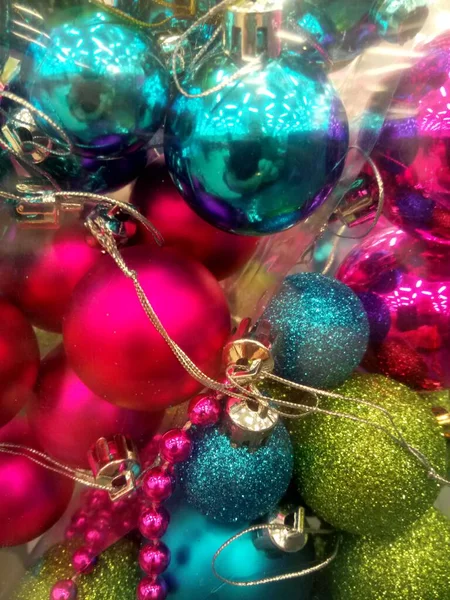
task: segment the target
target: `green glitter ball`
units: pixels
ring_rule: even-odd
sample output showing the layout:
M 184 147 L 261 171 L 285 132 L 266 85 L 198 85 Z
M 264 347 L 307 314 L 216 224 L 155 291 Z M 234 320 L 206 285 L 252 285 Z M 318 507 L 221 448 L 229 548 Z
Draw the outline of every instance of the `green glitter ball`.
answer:
M 331 582 L 331 597 L 335 600 L 450 600 L 450 521 L 435 509 L 431 509 L 402 535 L 391 542 L 365 537 L 345 536 L 336 560 L 332 564 L 330 576 Z
M 122 539 L 100 555 L 97 567 L 89 574 L 83 575 L 77 579 L 78 594 L 76 600 L 136 600 L 136 587 L 141 578 L 141 574 L 138 562 L 138 545 L 129 540 Z M 12 600 L 49 600 L 51 589 L 58 580 L 71 578 L 75 572 L 71 566 L 71 560 L 74 548 L 66 543 L 52 547 L 24 577 L 17 590 L 12 596 Z
M 308 505 L 322 518 L 338 529 L 363 535 L 385 536 L 398 534 L 423 515 L 435 502 L 440 486 L 427 476 L 427 472 L 420 462 L 385 433 L 368 425 L 344 418 L 315 413 L 292 423 L 291 429 L 294 451 L 294 471 L 299 490 Z M 365 400 L 387 409 L 407 442 L 425 455 L 439 474 L 446 474 L 446 445 L 439 426 L 429 408 L 417 393 L 403 385 L 380 375 L 357 374 L 334 391 L 346 396 Z M 374 408 L 352 401 L 323 398 L 320 403 L 321 408 L 350 414 L 386 427 L 394 432 L 385 415 Z

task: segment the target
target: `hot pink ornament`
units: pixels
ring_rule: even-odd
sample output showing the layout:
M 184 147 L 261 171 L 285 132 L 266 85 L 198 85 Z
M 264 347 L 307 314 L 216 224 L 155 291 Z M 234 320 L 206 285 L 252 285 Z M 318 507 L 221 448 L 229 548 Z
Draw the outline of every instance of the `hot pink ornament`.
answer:
M 13 274 L 14 287 L 13 299 L 35 325 L 43 329 L 58 332 L 62 331 L 62 321 L 75 286 L 94 264 L 101 255 L 100 249 L 87 243 L 88 232 L 81 223 L 64 226 L 56 231 L 19 230 L 16 225 L 6 234 L 4 242 L 7 247 L 3 249 L 3 262 L 8 261 Z
M 19 309 L 6 300 L 0 298 L 0 427 L 12 419 L 22 408 L 26 402 L 30 399 L 36 379 L 39 366 L 39 350 L 36 337 L 30 324 Z
M 152 165 L 138 180 L 134 188 L 131 200 L 139 209 L 156 227 L 162 234 L 167 245 L 177 249 L 185 256 L 189 256 L 205 265 L 219 280 L 227 277 L 243 267 L 253 254 L 259 239 L 254 237 L 240 236 L 224 232 L 207 223 L 193 211 L 180 195 L 164 166 Z M 142 229 L 141 235 L 151 244 L 155 243 L 147 230 Z
M 73 294 L 71 305 L 64 322 L 64 343 L 70 363 L 85 384 L 97 394 L 117 405 L 136 410 L 159 410 L 184 401 L 199 391 L 202 385 L 190 376 L 177 359 L 163 338 L 149 320 L 137 296 L 133 285 L 109 256 L 104 256 L 80 283 Z M 230 331 L 230 316 L 222 288 L 204 266 L 169 249 L 146 246 L 138 246 L 123 250 L 122 255 L 129 268 L 134 270 L 154 310 L 168 333 L 202 371 L 215 378 L 220 370 L 222 350 Z
M 47 453 L 68 465 L 83 468 L 89 468 L 87 457 L 88 450 L 99 438 L 121 433 L 130 436 L 139 448 L 144 446 L 156 431 L 163 417 L 163 412 L 146 413 L 129 410 L 111 404 L 93 393 L 79 378 L 69 365 L 61 346 L 46 357 L 42 363 L 37 384 L 37 393 L 29 411 L 29 421 L 40 443 Z M 101 491 L 92 496 L 90 508 L 105 506 L 107 501 Z
M 139 582 L 137 589 L 137 600 L 165 600 L 168 592 L 166 582 L 161 578 L 156 578 L 146 577 Z
M 42 534 L 58 520 L 66 509 L 71 497 L 74 485 L 72 481 L 38 465 L 27 458 L 3 453 L 0 452 L 0 546 L 13 546 L 22 544 L 30 541 Z M 27 422 L 18 418 L 0 430 L 0 442 L 5 442 L 23 445 L 32 448 L 38 448 L 35 440 L 30 431 Z
M 81 547 L 74 552 L 72 559 L 72 565 L 75 570 L 77 574 L 87 574 L 91 572 L 95 567 L 97 562 L 97 557 L 94 551 L 87 547 Z
M 145 495 L 151 502 L 161 502 L 168 499 L 173 493 L 175 486 L 175 480 L 172 474 L 166 470 L 165 470 L 160 467 L 155 467 L 146 473 L 143 479 L 142 488 Z
M 139 553 L 139 563 L 142 570 L 149 576 L 156 576 L 162 574 L 167 568 L 170 563 L 170 552 L 167 546 L 162 541 L 158 541 L 142 547 Z
M 192 450 L 192 441 L 187 431 L 180 429 L 172 429 L 165 433 L 162 437 L 160 444 L 162 458 L 169 463 L 177 463 L 182 462 L 188 459 Z
M 170 515 L 166 509 L 162 506 L 143 507 L 140 514 L 138 523 L 140 532 L 146 539 L 157 539 L 162 537 L 165 533 L 168 527 L 170 520 Z
M 188 410 L 189 420 L 195 425 L 202 427 L 207 427 L 214 426 L 219 421 L 221 413 L 221 405 L 219 400 L 211 393 L 209 394 L 202 394 L 197 396 L 191 400 Z
M 70 580 L 59 580 L 53 587 L 50 593 L 50 600 L 76 600 L 77 596 L 77 587 L 74 581 Z
M 449 306 L 450 268 L 447 249 L 427 246 L 397 229 L 390 229 L 371 236 L 352 250 L 340 267 L 337 277 L 352 288 L 361 299 L 368 315 L 370 327 L 370 338 L 369 347 L 363 365 L 367 370 L 382 373 L 417 389 L 432 390 L 450 387 L 450 310 Z

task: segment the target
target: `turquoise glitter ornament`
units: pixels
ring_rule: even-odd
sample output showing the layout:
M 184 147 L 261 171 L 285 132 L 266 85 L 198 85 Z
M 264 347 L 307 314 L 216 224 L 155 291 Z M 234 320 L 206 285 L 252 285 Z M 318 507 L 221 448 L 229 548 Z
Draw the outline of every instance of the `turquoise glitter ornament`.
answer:
M 165 151 L 166 163 L 177 186 L 193 209 L 203 218 L 219 228 L 240 234 L 263 235 L 284 230 L 309 216 L 327 197 L 341 175 L 349 141 L 347 116 L 341 100 L 322 68 L 292 53 L 282 53 L 279 40 L 272 29 L 281 17 L 277 11 L 269 8 L 262 12 L 268 24 L 265 38 L 252 39 L 251 17 L 259 18 L 262 6 L 250 2 L 229 9 L 226 22 L 227 40 L 225 48 L 219 47 L 210 52 L 188 76 L 183 85 L 188 94 L 201 97 L 188 97 L 178 94 L 169 110 L 165 130 Z M 263 53 L 267 45 L 267 59 L 252 69 L 247 67 L 252 52 Z M 250 29 L 240 36 L 232 34 L 243 14 L 248 16 L 247 22 L 239 27 Z M 237 38 L 244 44 L 249 41 L 249 47 L 238 47 Z M 245 74 L 240 71 L 246 63 L 247 69 Z
M 331 278 L 315 273 L 303 273 L 290 276 L 285 280 L 280 290 L 270 303 L 263 316 L 271 325 L 276 338 L 272 349 L 275 361 L 275 373 L 297 383 L 322 388 L 329 388 L 343 383 L 360 363 L 367 347 L 369 334 L 369 323 L 361 301 L 350 288 Z
M 235 448 L 227 435 L 216 428 L 198 432 L 194 440 L 193 452 L 190 458 L 179 466 L 180 485 L 186 500 L 202 513 L 211 518 L 224 523 L 246 523 L 267 513 L 276 506 L 286 491 L 291 480 L 293 463 L 291 442 L 286 428 L 279 422 L 264 445 L 252 451 L 244 446 Z
M 228 539 L 242 531 L 243 526 L 219 524 L 208 519 L 178 499 L 168 504 L 171 517 L 170 527 L 164 537 L 164 542 L 171 550 L 171 563 L 164 576 L 169 588 L 169 597 L 178 600 L 208 599 L 217 600 L 270 600 L 283 597 L 299 600 L 309 600 L 313 581 L 311 576 L 258 586 L 238 587 L 223 584 L 215 577 L 211 568 L 211 562 L 215 553 Z M 309 566 L 315 560 L 311 539 L 303 551 L 292 553 L 281 552 L 269 553 L 256 547 L 254 534 L 248 534 L 233 543 L 229 549 L 225 550 L 217 562 L 217 567 L 221 574 L 229 579 L 246 581 L 298 571 Z
M 163 122 L 169 95 L 169 83 L 168 74 L 151 39 L 136 29 L 124 23 L 113 21 L 111 17 L 103 12 L 90 9 L 77 18 L 71 19 L 54 27 L 44 48 L 36 44 L 31 44 L 28 57 L 32 61 L 25 60 L 21 76 L 24 88 L 30 102 L 58 123 L 72 140 L 76 153 L 86 156 L 119 156 L 125 151 L 137 150 L 148 142 Z

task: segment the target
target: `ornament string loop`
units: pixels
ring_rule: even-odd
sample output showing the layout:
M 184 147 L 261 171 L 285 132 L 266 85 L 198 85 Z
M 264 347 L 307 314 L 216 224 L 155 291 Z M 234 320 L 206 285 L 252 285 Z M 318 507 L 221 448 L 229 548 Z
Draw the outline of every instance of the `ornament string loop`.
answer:
M 218 572 L 216 565 L 217 560 L 224 550 L 230 546 L 236 541 L 244 536 L 257 531 L 265 530 L 286 529 L 286 527 L 280 525 L 263 524 L 252 526 L 235 535 L 225 542 L 216 552 L 212 560 L 212 569 L 214 574 L 218 579 L 227 584 L 238 587 L 246 587 L 269 584 L 302 577 L 312 574 L 321 570 L 328 566 L 336 557 L 339 551 L 340 539 L 338 535 L 335 546 L 331 554 L 324 560 L 312 566 L 295 572 L 287 573 L 255 580 L 243 581 L 233 580 L 225 577 Z M 320 530 L 316 533 L 320 534 Z

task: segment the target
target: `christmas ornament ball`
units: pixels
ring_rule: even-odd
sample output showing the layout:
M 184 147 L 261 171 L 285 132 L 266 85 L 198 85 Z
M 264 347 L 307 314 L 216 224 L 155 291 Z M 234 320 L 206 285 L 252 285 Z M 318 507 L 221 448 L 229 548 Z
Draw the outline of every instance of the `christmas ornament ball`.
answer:
M 48 331 L 61 332 L 63 317 L 68 307 L 75 286 L 92 267 L 101 255 L 99 248 L 87 243 L 88 231 L 81 223 L 73 223 L 62 226 L 56 231 L 40 231 L 19 228 L 14 223 L 5 234 L 2 262 L 10 273 L 14 286 L 12 298 L 35 326 Z
M 300 384 L 323 388 L 329 388 L 343 383 L 360 363 L 366 349 L 369 335 L 369 324 L 362 303 L 350 288 L 331 278 L 315 273 L 300 273 L 288 277 L 265 311 L 263 318 L 271 324 L 275 338 L 273 349 L 276 374 Z
M 287 229 L 308 216 L 323 203 L 341 175 L 349 140 L 347 116 L 341 100 L 323 71 L 295 55 L 285 55 L 265 63 L 263 67 L 227 84 L 227 78 L 234 77 L 239 67 L 239 62 L 220 51 L 207 56 L 183 85 L 189 94 L 197 94 L 222 84 L 224 88 L 199 98 L 186 99 L 182 94 L 176 96 L 168 112 L 165 130 L 165 155 L 168 168 L 178 188 L 192 208 L 205 220 L 226 231 L 249 235 L 266 235 Z
M 160 165 L 152 165 L 137 181 L 134 187 L 131 201 L 142 213 L 161 233 L 167 246 L 176 248 L 186 255 L 190 256 L 203 264 L 220 280 L 227 277 L 243 267 L 255 251 L 258 238 L 246 236 L 238 236 L 221 231 L 200 218 L 184 200 L 174 185 L 166 168 Z M 154 243 L 145 229 L 142 234 L 149 243 Z
M 336 559 L 331 566 L 331 593 L 334 600 L 378 600 L 383 597 L 392 600 L 450 600 L 450 594 L 448 566 L 450 562 L 450 520 L 433 508 L 400 536 L 389 542 L 368 537 L 345 536 Z
M 187 502 L 204 515 L 223 523 L 245 523 L 266 514 L 275 507 L 286 491 L 292 477 L 292 448 L 288 433 L 284 425 L 278 424 L 272 433 L 266 444 L 251 452 L 247 447 L 234 447 L 226 433 L 222 433 L 217 427 L 198 432 L 195 438 L 191 457 L 178 467 L 181 490 Z
M 110 598 L 116 600 L 135 600 L 136 588 L 141 576 L 138 561 L 138 544 L 124 537 L 102 553 L 93 571 L 88 574 L 84 574 L 76 580 L 78 592 L 77 600 L 103 600 Z M 57 581 L 71 579 L 74 573 L 71 563 L 73 548 L 65 543 L 53 547 L 27 572 L 12 596 L 12 600 L 48 600 L 50 596 L 50 591 Z
M 411 237 L 401 230 L 391 228 L 373 234 L 352 249 L 339 268 L 336 276 L 356 292 L 368 308 L 368 314 L 371 330 L 371 340 L 362 366 L 372 372 L 379 372 L 420 390 L 434 390 L 450 387 L 450 373 L 448 367 L 450 348 L 450 309 L 448 305 L 448 296 L 450 273 L 446 248 L 430 247 L 426 244 Z M 370 307 L 366 302 L 370 296 Z
M 439 488 L 435 480 L 430 478 L 424 466 L 386 433 L 368 424 L 341 417 L 317 413 L 291 423 L 291 433 L 294 450 L 294 472 L 299 490 L 306 503 L 322 518 L 338 529 L 362 535 L 393 536 L 401 532 L 423 516 L 436 500 Z M 431 411 L 418 394 L 401 384 L 380 375 L 356 374 L 332 392 L 371 403 L 364 404 L 354 401 L 321 397 L 320 408 L 367 420 L 376 425 L 386 427 L 391 433 L 395 433 L 384 413 L 376 407 L 381 407 L 390 413 L 396 426 L 407 442 L 426 456 L 438 474 L 446 474 L 446 445 L 439 426 Z
M 143 447 L 157 430 L 163 418 L 163 412 L 145 413 L 118 407 L 95 395 L 77 376 L 68 363 L 63 349 L 61 345 L 44 358 L 41 365 L 35 396 L 27 414 L 31 427 L 44 451 L 54 458 L 70 466 L 86 469 L 90 468 L 87 455 L 90 448 L 98 439 L 118 434 L 129 436 L 139 448 Z
M 293 597 L 297 600 L 309 600 L 312 588 L 312 576 L 305 577 L 258 586 L 237 587 L 229 585 L 220 585 L 211 568 L 211 560 L 217 550 L 233 536 L 241 532 L 244 526 L 235 524 L 229 525 L 212 521 L 178 498 L 170 501 L 168 506 L 171 516 L 170 526 L 163 539 L 171 549 L 172 561 L 164 576 L 168 585 L 170 595 L 177 600 L 191 600 L 195 598 L 214 598 L 214 600 L 270 600 L 284 596 Z M 293 553 L 281 552 L 270 553 L 256 547 L 254 537 L 250 534 L 236 540 L 230 548 L 217 560 L 217 570 L 227 578 L 247 581 L 297 571 L 310 565 L 314 558 L 312 547 L 309 543 L 302 551 Z
M 0 427 L 10 421 L 22 408 L 29 399 L 38 373 L 40 354 L 36 336 L 30 324 L 20 310 L 8 301 L 0 297 Z
M 447 120 L 450 114 L 448 98 L 450 94 L 450 35 L 448 32 L 417 48 L 419 58 L 413 66 L 404 72 L 398 86 L 373 155 L 385 183 L 385 213 L 392 222 L 416 236 L 429 242 L 450 245 L 450 156 L 449 152 L 450 134 Z
M 31 44 L 21 75 L 28 99 L 35 106 L 61 126 L 74 144 L 76 154 L 87 156 L 117 156 L 127 149 L 144 145 L 158 129 L 163 121 L 169 94 L 168 74 L 150 37 L 128 24 L 93 7 L 52 27 L 45 45 Z
M 0 517 L 2 525 L 0 532 L 0 546 L 15 546 L 29 542 L 41 535 L 56 523 L 66 509 L 71 498 L 74 486 L 73 481 L 41 466 L 26 457 L 0 452 L 0 486 L 2 490 L 0 497 Z M 16 444 L 40 450 L 30 430 L 26 420 L 17 418 L 0 430 L 0 443 Z
M 70 364 L 79 377 L 96 395 L 125 408 L 156 411 L 181 403 L 200 391 L 202 385 L 193 379 L 177 359 L 161 335 L 152 324 L 142 306 L 132 283 L 109 256 L 103 256 L 76 287 L 63 326 L 64 344 Z M 230 316 L 225 297 L 219 284 L 205 267 L 173 250 L 142 245 L 122 250 L 122 256 L 129 269 L 135 271 L 138 279 L 155 312 L 167 332 L 197 366 L 209 376 L 216 377 L 220 368 L 222 351 L 230 333 Z

